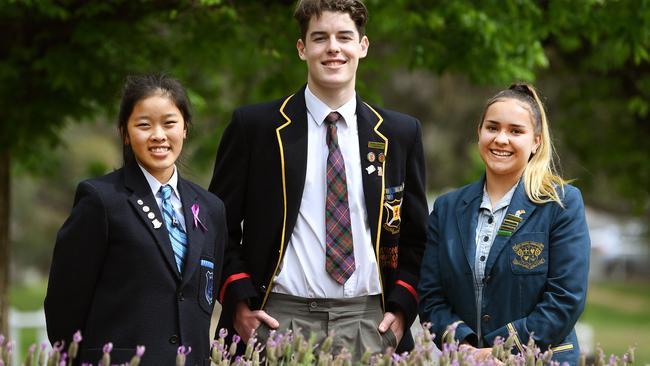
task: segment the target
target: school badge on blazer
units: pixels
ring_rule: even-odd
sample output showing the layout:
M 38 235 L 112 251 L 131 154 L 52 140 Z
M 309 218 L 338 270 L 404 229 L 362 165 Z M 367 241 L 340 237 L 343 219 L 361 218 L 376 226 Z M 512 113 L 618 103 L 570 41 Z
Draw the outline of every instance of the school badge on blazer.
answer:
M 399 186 L 386 188 L 385 193 L 385 200 L 384 204 L 385 214 L 385 220 L 382 226 L 383 228 L 393 234 L 396 234 L 400 232 L 402 196 L 404 187 L 404 183 Z
M 516 256 L 513 260 L 512 264 L 523 267 L 529 270 L 533 269 L 540 265 L 545 263 L 544 259 L 541 255 L 544 248 L 544 244 L 542 243 L 530 241 L 515 244 L 512 248 Z
M 200 306 L 208 313 L 212 313 L 212 307 L 214 300 L 213 296 L 214 292 L 214 264 L 212 260 L 208 258 L 203 258 L 205 259 L 201 259 L 200 273 L 199 302 Z

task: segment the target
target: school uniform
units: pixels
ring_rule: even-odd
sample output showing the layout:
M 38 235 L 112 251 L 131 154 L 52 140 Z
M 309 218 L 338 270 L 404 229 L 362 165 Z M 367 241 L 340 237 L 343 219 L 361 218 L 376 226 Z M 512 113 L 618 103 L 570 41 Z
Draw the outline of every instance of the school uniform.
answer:
M 83 337 L 78 360 L 96 364 L 101 357 L 103 345 L 111 341 L 114 346 L 111 356 L 111 363 L 129 363 L 137 345 L 144 345 L 146 349 L 141 365 L 173 365 L 179 345 L 192 346 L 192 351 L 187 357 L 187 365 L 208 365 L 210 342 L 209 328 L 212 311 L 220 283 L 226 234 L 224 206 L 220 199 L 193 183 L 178 177 L 174 194 L 178 200 L 178 217 L 186 233 L 187 249 L 180 272 L 157 198 L 139 165 L 131 161 L 122 168 L 102 177 L 86 180 L 79 184 L 70 216 L 59 231 L 54 250 L 45 305 L 48 336 L 51 342 L 66 340 L 66 347 L 75 331 L 80 330 Z
M 312 269 L 295 263 L 301 263 L 300 256 L 292 246 L 294 240 L 302 242 L 301 248 L 308 251 L 312 234 L 306 232 L 324 230 L 325 212 L 316 229 L 308 225 L 296 235 L 296 223 L 317 221 L 318 213 L 307 212 L 319 198 L 312 191 L 312 179 L 326 179 L 312 173 L 313 166 L 307 166 L 314 149 L 326 149 L 323 131 L 322 141 L 310 140 L 313 127 L 322 122 L 308 106 L 309 91 L 304 87 L 292 95 L 267 103 L 242 107 L 235 110 L 230 124 L 224 132 L 217 155 L 214 174 L 209 190 L 222 197 L 227 208 L 229 237 L 221 286 L 219 293 L 223 308 L 219 326 L 232 330 L 234 305 L 241 300 L 248 300 L 251 309 L 264 309 L 270 296 L 292 294 L 292 288 L 302 289 L 308 293 L 299 295 L 305 298 L 319 298 L 321 288 L 306 287 L 295 278 L 313 282 Z M 368 228 L 367 240 L 353 226 L 355 254 L 358 246 L 367 246 L 377 275 L 377 296 L 385 311 L 403 311 L 407 327 L 401 346 L 412 347 L 412 339 L 408 330 L 417 313 L 416 288 L 425 239 L 426 207 L 424 162 L 419 121 L 410 116 L 368 105 L 357 96 L 351 106 L 358 149 L 350 148 L 349 144 L 341 143 L 346 165 L 348 193 L 359 188 L 363 222 Z M 356 164 L 358 175 L 350 172 L 348 164 Z M 375 287 L 371 282 L 367 287 L 368 294 L 374 294 Z M 313 254 L 323 249 L 314 241 Z M 347 126 L 347 121 L 339 127 L 342 134 Z M 341 286 L 341 294 L 347 294 L 347 287 Z M 324 285 L 323 293 L 333 293 Z
M 466 341 L 477 347 L 491 347 L 496 337 L 507 338 L 511 332 L 515 335 L 514 352 L 521 352 L 531 336 L 543 352 L 550 347 L 554 352 L 553 360 L 576 365 L 580 353 L 574 325 L 583 311 L 586 299 L 590 248 L 590 242 L 580 190 L 567 184 L 561 196 L 564 208 L 555 202 L 536 204 L 528 199 L 522 178 L 511 193 L 512 197 L 505 213 L 495 228 L 496 234 L 488 252 L 482 253 L 480 242 L 490 240 L 485 228 L 477 228 L 484 189 L 484 178 L 476 182 L 439 197 L 436 201 L 428 222 L 428 240 L 424 256 L 418 292 L 420 296 L 420 318 L 422 322 L 430 322 L 438 344 L 445 338 L 447 326 L 456 323 L 455 338 L 460 341 Z M 479 267 L 483 273 L 477 276 Z M 478 278 L 480 286 L 475 283 Z

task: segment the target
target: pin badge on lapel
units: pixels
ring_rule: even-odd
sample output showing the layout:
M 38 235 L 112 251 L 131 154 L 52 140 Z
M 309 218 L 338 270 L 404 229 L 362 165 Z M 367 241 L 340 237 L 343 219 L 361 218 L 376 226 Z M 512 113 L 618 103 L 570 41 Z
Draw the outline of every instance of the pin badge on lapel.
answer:
M 383 163 L 385 161 L 385 157 L 384 153 L 379 153 L 377 158 L 380 163 Z
M 385 148 L 385 144 L 386 143 L 382 142 L 369 141 L 367 145 L 368 148 L 375 149 L 384 150 Z
M 497 235 L 504 236 L 511 236 L 516 229 L 519 224 L 522 220 L 521 215 L 525 214 L 525 210 L 517 210 L 515 214 L 507 214 L 503 221 L 502 226 L 497 230 Z
M 374 165 L 369 165 L 371 166 L 366 167 L 367 174 L 371 174 L 375 172 L 376 168 Z
M 367 160 L 372 163 L 373 162 L 375 161 L 375 153 L 373 152 L 369 152 L 367 155 Z
M 159 229 L 162 225 L 162 224 L 158 219 L 154 219 L 152 222 L 154 229 Z

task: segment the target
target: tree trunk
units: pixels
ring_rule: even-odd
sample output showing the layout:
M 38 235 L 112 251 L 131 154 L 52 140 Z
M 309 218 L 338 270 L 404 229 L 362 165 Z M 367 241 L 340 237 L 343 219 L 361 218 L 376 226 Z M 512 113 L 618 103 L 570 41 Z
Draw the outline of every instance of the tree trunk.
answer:
M 10 243 L 9 239 L 10 207 L 10 154 L 8 149 L 6 150 L 0 150 L 0 334 L 8 334 L 9 285 L 10 267 L 9 269 L 10 259 Z

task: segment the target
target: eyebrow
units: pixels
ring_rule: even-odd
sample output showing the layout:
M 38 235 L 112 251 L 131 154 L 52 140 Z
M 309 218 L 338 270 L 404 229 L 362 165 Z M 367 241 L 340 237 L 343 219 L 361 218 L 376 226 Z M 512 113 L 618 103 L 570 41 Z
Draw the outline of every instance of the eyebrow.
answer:
M 310 38 L 312 38 L 316 36 L 320 36 L 327 35 L 328 33 L 324 31 L 314 31 L 309 34 Z M 353 35 L 355 31 L 351 30 L 342 30 L 344 31 L 340 31 L 336 32 L 336 34 L 341 35 Z
M 502 122 L 495 120 L 486 120 L 486 123 L 497 124 L 499 125 L 506 124 L 513 127 L 517 127 L 524 128 L 529 127 L 524 123 L 518 123 L 516 122 L 512 123 L 506 122 Z

